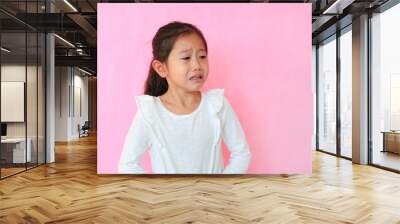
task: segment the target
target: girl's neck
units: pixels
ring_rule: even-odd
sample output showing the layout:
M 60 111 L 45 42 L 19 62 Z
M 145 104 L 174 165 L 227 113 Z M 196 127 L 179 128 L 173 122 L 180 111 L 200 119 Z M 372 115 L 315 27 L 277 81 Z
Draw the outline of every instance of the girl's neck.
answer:
M 181 108 L 191 108 L 194 106 L 198 105 L 201 100 L 201 91 L 189 92 L 182 90 L 169 88 L 166 93 L 159 97 L 162 101 L 170 106 Z

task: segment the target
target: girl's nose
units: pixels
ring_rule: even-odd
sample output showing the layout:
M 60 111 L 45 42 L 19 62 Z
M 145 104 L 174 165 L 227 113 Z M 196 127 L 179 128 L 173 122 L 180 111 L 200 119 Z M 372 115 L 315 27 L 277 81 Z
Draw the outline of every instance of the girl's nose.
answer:
M 200 61 L 197 57 L 193 57 L 194 59 L 192 63 L 193 68 L 200 68 Z

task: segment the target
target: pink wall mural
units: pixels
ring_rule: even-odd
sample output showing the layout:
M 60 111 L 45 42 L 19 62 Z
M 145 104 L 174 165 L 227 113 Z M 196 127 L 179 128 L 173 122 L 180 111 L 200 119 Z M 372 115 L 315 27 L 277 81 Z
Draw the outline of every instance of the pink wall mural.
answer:
M 215 88 L 222 88 L 235 111 L 244 130 L 252 153 L 252 157 L 248 172 L 254 174 L 303 173 L 311 173 L 312 163 L 313 108 L 311 54 L 311 4 L 225 3 L 199 4 L 201 3 L 171 4 L 136 3 L 130 4 L 115 4 L 99 3 L 98 8 L 98 150 L 97 156 L 98 162 L 97 170 L 99 174 L 112 174 L 117 173 L 119 159 L 128 129 L 136 112 L 135 96 L 143 94 L 143 88 L 152 56 L 151 51 L 151 41 L 158 28 L 172 21 L 188 22 L 195 25 L 203 32 L 208 44 L 209 75 L 202 92 Z M 147 172 L 151 173 L 151 165 L 149 154 L 145 154 L 141 164 Z M 225 164 L 229 157 L 229 153 L 223 146 Z

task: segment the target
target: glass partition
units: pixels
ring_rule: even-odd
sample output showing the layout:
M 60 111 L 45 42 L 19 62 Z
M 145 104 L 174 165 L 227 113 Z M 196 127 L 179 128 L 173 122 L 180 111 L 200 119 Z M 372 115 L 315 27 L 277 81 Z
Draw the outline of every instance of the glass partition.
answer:
M 26 32 L 17 32 L 3 33 L 1 34 L 1 82 L 1 107 L 0 105 L 1 115 L 2 134 L 1 141 L 1 175 L 4 177 L 20 172 L 26 169 L 26 162 L 31 162 L 31 151 L 26 149 L 26 103 L 26 77 L 27 71 L 26 60 L 27 56 L 26 47 Z
M 318 149 L 324 151 L 336 154 L 336 36 L 333 36 L 325 42 L 319 45 L 318 50 L 318 121 Z
M 27 35 L 27 53 L 28 51 L 27 59 L 28 57 L 27 64 L 27 100 L 26 98 L 27 108 L 26 106 L 27 114 L 27 150 L 31 152 L 31 160 L 27 163 L 27 167 L 29 168 L 37 165 L 37 159 L 38 155 L 37 148 L 38 150 L 37 137 L 38 127 L 37 123 L 38 121 L 37 116 L 38 104 L 37 100 L 38 96 L 37 92 L 38 90 L 37 86 L 38 72 L 38 54 L 37 44 L 38 40 L 38 36 L 36 32 L 28 32 Z
M 46 56 L 45 49 L 45 35 L 35 28 L 17 19 L 26 16 L 26 12 L 31 13 L 43 13 L 44 9 L 45 1 L 0 1 L 0 7 L 13 13 L 0 12 L 0 45 L 1 49 L 0 64 L 1 69 L 0 78 L 1 83 L 0 88 L 1 92 L 0 103 L 1 138 L 0 151 L 0 177 L 1 179 L 39 165 L 45 163 L 45 60 Z

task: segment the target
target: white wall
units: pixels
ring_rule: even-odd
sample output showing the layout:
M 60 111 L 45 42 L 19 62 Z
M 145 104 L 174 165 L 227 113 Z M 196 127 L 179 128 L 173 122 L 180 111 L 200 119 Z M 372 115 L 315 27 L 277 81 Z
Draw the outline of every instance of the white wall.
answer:
M 25 105 L 21 108 L 24 114 L 26 111 L 27 120 L 22 122 L 7 122 L 7 137 L 12 138 L 24 138 L 25 134 L 31 141 L 31 148 L 33 161 L 36 162 L 36 158 L 39 159 L 38 163 L 44 163 L 44 159 L 45 141 L 44 136 L 45 132 L 44 127 L 45 123 L 44 116 L 44 93 L 45 91 L 42 68 L 41 66 L 31 65 L 25 66 L 25 64 L 3 64 L 1 67 L 1 82 L 22 82 L 26 83 L 26 108 Z M 2 107 L 2 111 L 10 109 Z M 7 96 L 2 95 L 2 98 Z M 37 157 L 37 153 L 40 155 Z
M 37 106 L 41 107 L 44 105 L 37 105 L 36 84 L 36 66 L 29 66 L 14 64 L 6 64 L 1 66 L 1 81 L 6 82 L 11 82 L 15 81 L 20 82 L 26 82 L 25 78 L 26 74 L 28 79 L 27 96 L 27 108 L 28 132 L 28 136 L 34 132 L 36 137 L 36 129 L 37 116 L 36 112 Z M 25 122 L 7 122 L 7 133 L 8 137 L 25 137 Z M 39 74 L 41 74 L 41 69 L 39 66 Z M 2 108 L 2 110 L 6 110 L 6 108 Z
M 68 123 L 69 111 L 68 112 L 69 105 L 68 101 L 69 99 L 68 93 L 70 91 L 68 90 L 70 82 L 69 69 L 68 67 L 56 67 L 55 70 L 55 141 L 68 141 Z
M 55 112 L 56 128 L 55 139 L 57 141 L 67 141 L 79 138 L 78 128 L 78 124 L 83 125 L 88 119 L 88 77 L 86 76 L 76 68 L 68 67 L 56 67 L 56 80 L 55 87 L 56 85 L 55 98 Z M 79 111 L 81 105 L 81 112 Z
M 7 65 L 2 65 L 1 68 L 1 81 L 17 81 L 26 82 L 25 78 L 26 74 L 26 69 L 28 70 L 28 74 L 33 74 L 30 71 L 32 70 L 32 66 L 25 67 L 25 63 L 24 65 L 14 64 L 9 64 Z M 7 136 L 10 137 L 25 137 L 25 123 L 23 122 L 9 122 L 11 123 L 7 123 Z M 6 108 L 1 108 L 1 110 L 6 110 Z

